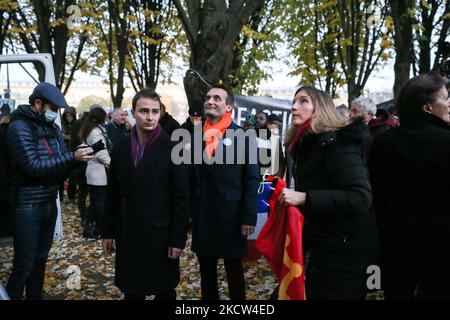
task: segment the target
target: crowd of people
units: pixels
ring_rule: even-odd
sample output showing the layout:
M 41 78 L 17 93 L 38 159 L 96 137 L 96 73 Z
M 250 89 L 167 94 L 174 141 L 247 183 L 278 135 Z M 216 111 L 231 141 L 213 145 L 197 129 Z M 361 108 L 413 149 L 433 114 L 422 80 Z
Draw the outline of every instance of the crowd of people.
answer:
M 77 120 L 74 108 L 69 107 L 59 89 L 47 83 L 38 84 L 29 98 L 29 105 L 22 105 L 0 120 L 1 153 L 9 156 L 1 162 L 2 176 L 9 177 L 2 190 L 11 190 L 11 197 L 2 200 L 2 207 L 9 205 L 13 223 L 14 251 L 13 268 L 6 288 L 11 299 L 22 299 L 25 290 L 26 299 L 41 299 L 46 260 L 51 246 L 57 211 L 55 201 L 62 182 L 67 180 L 67 197 L 77 200 L 85 238 L 101 239 L 106 256 L 115 251 L 115 283 L 128 300 L 142 300 L 151 295 L 160 300 L 176 300 L 175 290 L 180 278 L 179 258 L 185 247 L 188 232 L 192 232 L 192 248 L 199 260 L 202 300 L 218 300 L 217 259 L 224 259 L 230 299 L 243 301 L 246 297 L 242 260 L 248 256 L 247 237 L 254 233 L 257 217 L 258 188 L 268 174 L 284 178 L 287 182 L 278 199 L 279 204 L 298 207 L 304 216 L 303 237 L 303 253 L 306 258 L 306 299 L 365 299 L 367 291 L 368 266 L 379 265 L 385 299 L 450 299 L 450 247 L 446 235 L 450 227 L 450 102 L 446 80 L 437 74 L 429 73 L 412 78 L 401 89 L 390 112 L 376 107 L 369 97 L 356 98 L 349 106 L 335 106 L 329 94 L 311 86 L 302 86 L 294 94 L 292 105 L 292 122 L 281 140 L 278 117 L 261 112 L 247 118 L 243 129 L 232 120 L 234 97 L 230 89 L 222 84 L 212 85 L 207 91 L 203 105 L 191 106 L 185 123 L 181 126 L 167 111 L 155 89 L 144 88 L 134 96 L 130 116 L 122 108 L 115 109 L 108 124 L 106 111 L 99 105 L 94 105 Z M 201 160 L 178 163 L 172 159 L 178 144 L 170 138 L 180 128 L 187 131 L 193 139 L 180 152 L 193 161 L 199 149 L 202 154 Z M 54 124 L 58 109 L 63 107 L 62 130 Z M 239 132 L 254 129 L 255 134 L 246 134 L 241 144 Z M 201 132 L 201 141 L 194 138 L 196 128 Z M 88 195 L 91 205 L 85 207 Z M 260 155 L 253 162 L 252 154 Z

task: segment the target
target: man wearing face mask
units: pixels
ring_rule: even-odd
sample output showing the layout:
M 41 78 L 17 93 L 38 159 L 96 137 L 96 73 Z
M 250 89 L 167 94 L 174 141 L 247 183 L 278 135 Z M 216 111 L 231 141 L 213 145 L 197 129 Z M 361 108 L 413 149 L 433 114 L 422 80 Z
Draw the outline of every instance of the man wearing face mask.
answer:
M 26 298 L 32 300 L 41 300 L 42 296 L 46 262 L 52 243 L 57 214 L 56 200 L 58 191 L 58 183 L 68 170 L 74 167 L 77 162 L 86 162 L 92 158 L 93 150 L 89 147 L 79 148 L 73 152 L 66 150 L 61 130 L 54 122 L 58 115 L 58 108 L 68 108 L 67 103 L 61 91 L 54 85 L 43 82 L 35 87 L 29 99 L 30 105 L 21 105 L 12 113 L 11 122 L 7 131 L 7 148 L 11 169 L 10 178 L 13 188 L 13 222 L 14 256 L 13 268 L 7 286 L 7 291 L 11 299 L 16 300 L 22 299 L 24 288 L 26 288 Z

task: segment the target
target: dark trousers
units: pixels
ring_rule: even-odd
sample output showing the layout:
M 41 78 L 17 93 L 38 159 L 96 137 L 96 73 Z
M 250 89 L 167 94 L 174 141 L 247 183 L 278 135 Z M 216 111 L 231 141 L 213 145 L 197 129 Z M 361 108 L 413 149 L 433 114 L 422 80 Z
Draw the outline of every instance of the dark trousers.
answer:
M 74 199 L 76 196 L 77 190 L 77 186 L 74 180 L 70 175 L 68 178 L 68 187 L 67 194 L 69 198 L 70 199 Z
M 219 294 L 217 278 L 217 265 L 218 259 L 214 258 L 199 258 L 201 278 L 201 284 L 202 300 L 219 300 Z M 225 268 L 228 282 L 230 300 L 245 300 L 245 286 L 244 273 L 241 261 L 241 259 L 224 259 Z
M 176 293 L 175 289 L 172 289 L 166 292 L 157 293 L 155 296 L 154 300 L 176 300 Z M 125 293 L 125 295 L 124 299 L 130 301 L 142 301 L 146 299 L 146 295 L 130 294 Z
M 18 204 L 14 211 L 14 226 L 13 230 L 14 248 L 14 255 L 13 268 L 7 286 L 7 292 L 12 300 L 19 300 L 23 298 L 23 292 L 26 287 L 26 300 L 41 300 L 44 281 L 46 262 L 52 244 L 57 214 L 56 200 L 49 202 L 34 204 Z
M 107 186 L 98 186 L 88 185 L 89 194 L 90 202 L 90 206 L 88 210 L 87 223 L 91 223 L 95 222 L 95 225 L 97 229 L 101 228 L 101 221 L 103 216 L 104 210 L 104 205 L 106 196 Z
M 87 216 L 87 209 L 86 202 L 88 194 L 89 194 L 88 189 L 88 185 L 86 184 L 79 184 L 77 194 L 78 192 L 77 203 L 80 214 L 80 217 L 82 221 L 86 220 Z

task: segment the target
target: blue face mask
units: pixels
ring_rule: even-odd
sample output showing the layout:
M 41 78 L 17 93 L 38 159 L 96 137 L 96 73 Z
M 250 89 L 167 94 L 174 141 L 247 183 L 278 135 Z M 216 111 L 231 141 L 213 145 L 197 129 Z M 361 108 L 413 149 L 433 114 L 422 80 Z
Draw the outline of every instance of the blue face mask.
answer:
M 44 117 L 46 121 L 50 123 L 54 122 L 58 115 L 58 113 L 51 110 L 46 110 L 44 114 Z

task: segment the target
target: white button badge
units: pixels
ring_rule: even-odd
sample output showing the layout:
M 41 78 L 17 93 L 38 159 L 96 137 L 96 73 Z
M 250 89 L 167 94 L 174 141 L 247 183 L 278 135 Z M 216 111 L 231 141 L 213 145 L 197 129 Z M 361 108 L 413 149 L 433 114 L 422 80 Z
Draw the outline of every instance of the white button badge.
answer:
M 228 147 L 229 146 L 231 146 L 232 142 L 231 140 L 232 139 L 226 138 L 223 140 L 223 144 Z

